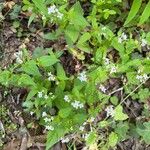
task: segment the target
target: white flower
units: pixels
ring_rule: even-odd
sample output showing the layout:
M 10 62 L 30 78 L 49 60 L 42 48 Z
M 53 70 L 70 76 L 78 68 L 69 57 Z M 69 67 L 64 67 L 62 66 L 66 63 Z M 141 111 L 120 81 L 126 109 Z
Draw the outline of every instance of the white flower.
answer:
M 49 81 L 55 81 L 56 79 L 54 75 L 50 72 L 48 74 L 49 77 L 48 78 Z
M 124 33 L 123 32 L 119 38 L 118 37 L 118 42 L 121 43 L 126 40 L 127 40 L 127 35 Z
M 89 138 L 90 134 L 85 134 L 84 137 L 85 141 L 86 140 Z
M 119 37 L 118 40 L 119 43 L 123 43 L 121 42 L 123 41 L 121 37 Z
M 83 104 L 78 101 L 74 101 L 76 102 L 72 102 L 71 104 L 74 108 L 78 109 L 79 108 L 83 108 L 85 106 Z
M 50 118 L 45 117 L 44 120 L 46 122 L 51 122 L 53 120 Z
M 104 63 L 105 65 L 109 65 L 110 64 L 110 60 L 108 58 L 104 58 Z
M 105 110 L 107 113 L 107 117 L 111 116 L 112 117 L 113 117 L 115 112 L 113 106 L 114 105 L 112 105 L 108 106 Z
M 103 93 L 106 93 L 106 89 L 107 90 L 103 85 L 100 85 L 99 88 Z
M 50 130 L 53 131 L 54 129 L 54 127 L 50 125 L 48 127 L 48 124 L 45 128 L 46 130 Z
M 62 13 L 58 12 L 57 15 L 58 18 L 61 19 L 62 19 L 63 15 Z
M 90 122 L 94 122 L 95 118 L 93 117 L 91 117 L 90 120 Z
M 87 79 L 86 72 L 84 70 L 83 72 L 79 74 L 78 78 L 81 82 L 85 81 L 86 83 Z
M 31 111 L 30 114 L 31 116 L 35 113 Z
M 23 63 L 23 59 L 22 61 L 23 57 L 23 55 L 22 51 L 18 51 L 20 52 L 15 52 L 14 55 L 16 59 L 16 63 L 20 63 L 19 64 Z
M 124 33 L 122 33 L 121 37 L 123 40 L 127 40 L 127 35 Z
M 70 100 L 67 94 L 66 96 L 65 94 L 64 99 L 66 102 L 70 102 Z
M 118 72 L 117 71 L 117 70 L 116 66 L 113 65 L 110 70 L 110 74 Z
M 42 92 L 38 92 L 38 97 L 41 98 L 43 97 L 43 92 L 41 91 Z
M 48 10 L 48 14 L 56 13 L 57 11 L 57 9 L 55 5 L 53 5 L 49 7 Z
M 147 45 L 147 41 L 144 39 L 142 39 L 141 44 L 142 48 L 143 47 Z
M 48 96 L 46 95 L 43 97 L 46 99 L 48 99 Z
M 45 113 L 44 111 L 42 114 L 42 117 L 46 117 L 47 115 L 46 111 Z
M 84 126 L 80 126 L 79 129 L 80 131 L 84 131 Z
M 136 78 L 138 80 L 141 82 L 147 82 L 145 81 L 149 78 L 147 74 L 142 74 L 144 75 L 137 75 Z
M 68 137 L 64 138 L 61 138 L 61 142 L 64 143 L 68 143 L 70 141 Z

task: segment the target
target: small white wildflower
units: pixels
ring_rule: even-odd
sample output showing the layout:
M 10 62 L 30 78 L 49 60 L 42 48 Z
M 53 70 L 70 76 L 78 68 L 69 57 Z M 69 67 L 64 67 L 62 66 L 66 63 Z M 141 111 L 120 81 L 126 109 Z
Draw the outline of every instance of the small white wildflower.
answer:
M 77 109 L 79 108 L 83 108 L 85 106 L 83 104 L 78 101 L 75 101 L 71 103 L 72 106 Z
M 22 51 L 18 51 L 20 52 L 16 52 L 15 51 L 14 56 L 16 59 L 16 63 L 20 64 L 24 62 L 23 61 L 22 58 L 23 60 L 23 55 Z
M 124 33 L 122 33 L 121 37 L 123 40 L 127 40 L 127 35 Z
M 79 129 L 80 131 L 84 131 L 84 126 L 80 126 Z
M 113 106 L 114 105 L 112 105 L 108 106 L 105 110 L 107 113 L 107 117 L 111 116 L 112 117 L 113 117 L 115 112 Z
M 41 91 L 42 92 L 38 92 L 38 97 L 41 98 L 43 97 L 43 92 Z
M 116 66 L 112 66 L 110 70 L 110 74 L 118 72 L 117 71 L 117 70 Z
M 34 113 L 32 110 L 30 113 L 31 117 Z
M 61 19 L 62 19 L 63 15 L 62 13 L 58 12 L 57 15 L 58 18 Z
M 45 95 L 44 98 L 47 99 L 48 99 L 48 95 Z
M 122 41 L 123 41 L 121 37 L 118 38 L 118 43 L 122 43 Z
M 44 120 L 46 122 L 51 122 L 53 120 L 50 118 L 45 117 Z
M 107 90 L 103 85 L 100 85 L 99 88 L 103 93 L 106 93 L 106 89 Z
M 95 118 L 93 117 L 91 117 L 90 120 L 90 122 L 94 122 Z
M 143 47 L 147 45 L 147 41 L 144 39 L 142 39 L 141 44 L 142 48 Z
M 53 5 L 49 7 L 48 10 L 48 14 L 56 13 L 57 11 L 57 9 L 55 5 Z
M 46 117 L 47 115 L 46 111 L 45 113 L 44 111 L 42 114 L 42 117 Z
M 110 64 L 110 60 L 108 58 L 104 58 L 104 63 L 105 65 L 109 65 Z
M 67 137 L 65 138 L 61 138 L 61 142 L 63 143 L 67 143 L 71 140 Z
M 84 139 L 87 140 L 89 138 L 90 134 L 85 134 Z
M 65 94 L 64 99 L 66 102 L 70 102 L 69 96 L 67 94 L 66 96 Z
M 78 78 L 81 82 L 85 81 L 86 83 L 87 79 L 86 72 L 84 70 L 83 72 L 79 74 Z
M 48 74 L 49 77 L 48 78 L 49 81 L 55 81 L 56 79 L 54 75 L 50 72 Z
M 142 74 L 144 75 L 137 75 L 136 78 L 138 80 L 141 82 L 146 82 L 146 81 L 149 77 L 148 78 L 147 74 Z
M 50 130 L 53 131 L 54 129 L 54 127 L 50 125 L 48 127 L 48 124 L 45 128 L 46 130 Z

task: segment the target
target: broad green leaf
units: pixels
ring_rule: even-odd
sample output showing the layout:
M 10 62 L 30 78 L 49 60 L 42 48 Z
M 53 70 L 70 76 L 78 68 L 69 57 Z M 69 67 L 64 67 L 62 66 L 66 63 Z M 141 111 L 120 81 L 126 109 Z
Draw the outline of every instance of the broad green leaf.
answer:
M 38 62 L 40 66 L 44 67 L 48 67 L 53 65 L 59 61 L 54 55 L 50 55 L 52 56 L 43 56 L 38 59 Z
M 8 82 L 11 75 L 12 74 L 8 71 L 6 70 L 1 72 L 0 73 L 0 84 L 7 85 L 7 81 Z
M 64 136 L 66 133 L 68 131 L 61 126 L 57 126 L 59 127 L 54 127 L 56 128 L 52 131 L 49 131 L 47 136 L 46 149 L 46 150 L 50 150 L 51 147 L 55 144 L 63 137 L 64 137 Z
M 131 8 L 131 9 L 125 22 L 124 25 L 125 26 L 131 21 L 132 21 L 134 17 L 135 17 L 138 12 L 140 7 L 141 7 L 142 1 L 143 0 L 134 0 L 132 5 Z
M 137 132 L 147 144 L 150 144 L 150 122 L 147 122 L 143 123 L 144 127 L 142 128 L 137 128 Z
M 118 141 L 118 137 L 116 133 L 112 132 L 111 133 L 109 136 L 108 140 L 108 144 L 110 147 L 114 147 L 117 143 Z
M 127 137 L 127 133 L 129 129 L 129 127 L 128 122 L 119 122 L 115 128 L 115 132 L 117 133 L 119 141 L 120 140 L 125 140 Z
M 93 144 L 96 143 L 97 138 L 97 134 L 94 132 L 90 132 L 86 140 L 86 143 L 88 146 Z
M 20 77 L 19 81 L 18 79 L 18 85 L 25 86 L 35 86 L 36 85 L 32 78 L 28 75 L 27 74 L 22 74 Z
M 77 41 L 79 34 L 79 29 L 78 29 L 73 25 L 68 25 L 65 30 L 66 41 L 68 37 L 69 38 L 68 41 L 70 38 L 71 42 L 75 43 Z
M 119 105 L 115 108 L 114 112 L 115 110 L 114 117 L 114 118 L 116 121 L 121 120 L 125 120 L 129 117 L 127 115 L 123 113 L 123 107 L 120 105 Z
M 26 100 L 30 100 L 32 97 L 33 99 L 33 95 L 34 97 L 37 93 L 39 91 L 35 88 L 32 88 L 30 92 L 29 92 L 27 97 Z
M 140 18 L 140 20 L 139 24 L 143 24 L 147 19 L 148 21 L 148 19 L 150 16 L 150 0 L 149 1 L 146 6 Z
M 33 60 L 29 60 L 31 61 L 28 61 L 24 64 L 22 65 L 21 70 L 30 75 L 37 76 L 41 76 L 41 75 L 35 61 Z
M 68 79 L 64 70 L 63 66 L 59 63 L 57 65 L 57 78 L 60 80 L 67 80 Z
M 70 114 L 72 110 L 71 108 L 62 108 L 64 109 L 60 109 L 59 114 L 60 117 L 63 118 L 67 118 Z
M 87 32 L 83 34 L 80 38 L 78 42 L 78 44 L 81 44 L 87 42 L 91 37 L 90 33 Z

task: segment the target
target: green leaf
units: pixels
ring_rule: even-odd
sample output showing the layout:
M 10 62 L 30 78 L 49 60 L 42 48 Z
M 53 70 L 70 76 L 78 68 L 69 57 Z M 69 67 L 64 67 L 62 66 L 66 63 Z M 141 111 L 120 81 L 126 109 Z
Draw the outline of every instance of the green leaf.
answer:
M 32 88 L 30 92 L 29 92 L 27 97 L 26 100 L 30 100 L 32 97 L 33 99 L 33 95 L 34 97 L 37 93 L 39 91 L 35 88 Z
M 60 109 L 59 114 L 60 117 L 63 118 L 67 118 L 70 114 L 72 110 L 71 108 L 62 108 L 64 109 Z
M 60 80 L 67 80 L 68 79 L 64 70 L 64 69 L 60 63 L 58 63 L 57 66 L 57 78 Z
M 36 16 L 36 14 L 34 12 L 30 17 L 28 23 L 28 28 Z
M 78 42 L 78 44 L 81 44 L 87 42 L 91 37 L 90 33 L 87 32 L 83 34 L 80 38 Z
M 108 144 L 110 147 L 114 147 L 117 143 L 118 141 L 118 137 L 116 133 L 112 132 L 111 133 L 109 136 L 108 140 Z
M 143 123 L 144 127 L 142 128 L 137 128 L 137 132 L 147 144 L 150 144 L 150 122 L 147 122 Z
M 139 24 L 141 25 L 142 24 L 147 20 L 148 20 L 148 19 L 150 16 L 150 9 L 149 11 L 150 7 L 150 1 L 149 1 L 144 10 L 140 18 L 140 20 Z
M 130 11 L 126 20 L 124 24 L 125 27 L 129 22 L 133 20 L 133 19 L 136 15 L 138 13 L 140 6 L 141 8 L 142 0 L 134 0 Z
M 35 86 L 36 85 L 32 78 L 28 75 L 27 74 L 22 74 L 20 77 L 19 81 L 18 79 L 18 85 L 25 86 Z
M 30 75 L 37 76 L 41 76 L 41 75 L 35 61 L 33 60 L 29 60 L 31 61 L 28 61 L 24 64 L 22 65 L 21 70 Z
M 56 127 L 53 131 L 49 131 L 47 136 L 46 149 L 46 150 L 50 150 L 51 147 L 61 139 L 61 137 L 63 137 L 66 133 L 68 131 L 61 126 Z
M 115 128 L 115 132 L 117 133 L 119 140 L 125 140 L 127 137 L 127 133 L 129 129 L 129 127 L 128 122 L 119 122 Z
M 47 16 L 48 12 L 47 7 L 46 8 L 44 1 L 46 0 L 32 0 L 37 8 L 38 8 L 43 15 Z
M 58 38 L 55 32 L 51 32 L 51 33 L 44 34 L 43 38 L 49 40 L 56 40 Z
M 121 105 L 119 105 L 115 108 L 114 112 L 115 110 L 114 117 L 114 118 L 116 121 L 121 120 L 125 120 L 129 117 L 127 115 L 123 113 L 123 109 Z
M 88 146 L 94 144 L 96 142 L 97 138 L 97 134 L 94 132 L 90 132 L 88 138 L 86 139 L 86 143 Z
M 53 65 L 59 61 L 54 55 L 50 55 L 52 56 L 43 56 L 38 59 L 39 65 L 43 67 L 48 67 Z
M 71 40 L 71 42 L 75 43 L 77 41 L 79 34 L 79 29 L 78 29 L 73 25 L 68 25 L 66 28 L 65 33 L 66 39 L 66 41 L 68 37 L 69 39 L 67 40 Z

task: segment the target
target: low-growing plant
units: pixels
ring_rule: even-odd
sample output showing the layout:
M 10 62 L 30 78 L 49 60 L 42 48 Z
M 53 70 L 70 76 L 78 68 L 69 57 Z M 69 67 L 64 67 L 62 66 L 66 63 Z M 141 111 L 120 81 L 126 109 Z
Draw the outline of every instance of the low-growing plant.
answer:
M 44 34 L 44 38 L 48 40 L 56 40 L 63 36 L 66 43 L 66 48 L 73 56 L 82 61 L 85 68 L 73 75 L 67 74 L 60 60 L 64 52 L 51 49 L 36 49 L 30 58 L 26 49 L 15 53 L 17 63 L 14 66 L 0 72 L 0 82 L 3 86 L 10 87 L 26 88 L 28 93 L 23 102 L 23 106 L 30 115 L 35 115 L 39 121 L 39 124 L 45 127 L 45 130 L 48 130 L 46 149 L 50 149 L 54 144 L 61 140 L 64 144 L 70 141 L 76 141 L 78 138 L 83 142 L 91 149 L 98 149 L 107 150 L 114 147 L 120 142 L 133 136 L 132 133 L 138 134 L 145 142 L 149 144 L 150 140 L 148 135 L 149 127 L 148 115 L 146 116 L 149 106 L 148 101 L 150 94 L 146 83 L 149 79 L 150 69 L 149 49 L 150 43 L 150 34 L 140 30 L 136 37 L 133 32 L 134 28 L 131 32 L 129 29 L 121 28 L 108 22 L 110 17 L 110 22 L 114 21 L 114 15 L 119 14 L 121 10 L 117 9 L 117 6 L 121 7 L 121 0 L 111 1 L 91 0 L 91 11 L 86 18 L 84 12 L 79 1 L 71 6 L 65 1 L 60 3 L 56 1 L 52 2 L 42 0 L 34 1 L 23 0 L 24 4 L 23 10 L 29 10 L 31 14 L 28 25 L 39 15 L 43 18 L 45 26 L 50 21 L 51 24 L 57 24 L 58 28 L 50 33 Z M 129 113 L 124 108 L 129 107 L 128 102 L 136 101 L 143 106 L 143 111 L 139 116 L 135 116 L 134 120 L 132 121 Z M 137 117 L 144 117 L 141 115 L 145 115 L 145 121 L 138 122 Z M 90 64 L 86 59 L 86 55 L 90 55 Z M 143 51 L 144 47 L 147 50 L 144 56 Z M 98 20 L 99 17 L 102 21 Z

